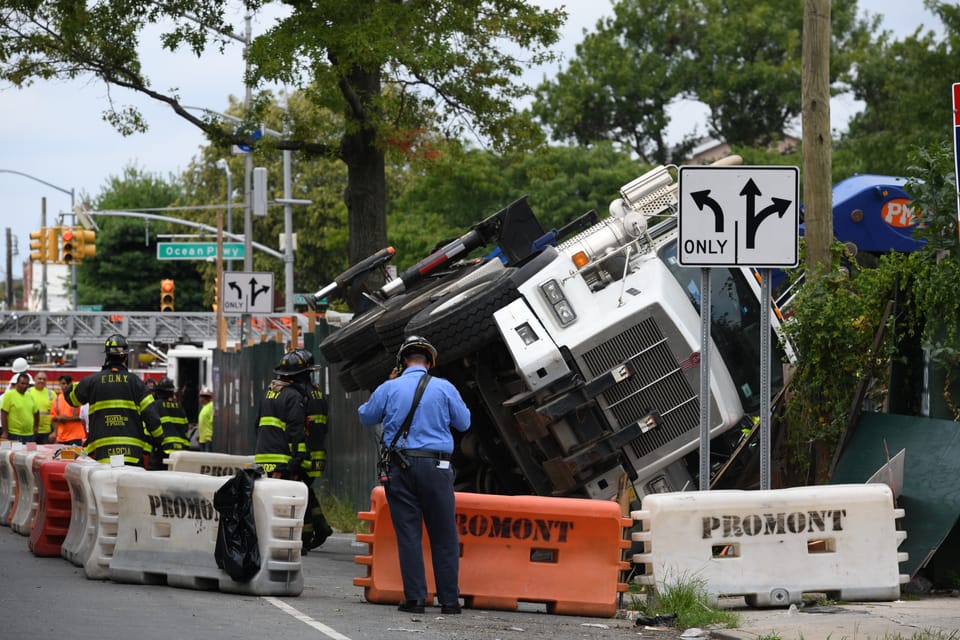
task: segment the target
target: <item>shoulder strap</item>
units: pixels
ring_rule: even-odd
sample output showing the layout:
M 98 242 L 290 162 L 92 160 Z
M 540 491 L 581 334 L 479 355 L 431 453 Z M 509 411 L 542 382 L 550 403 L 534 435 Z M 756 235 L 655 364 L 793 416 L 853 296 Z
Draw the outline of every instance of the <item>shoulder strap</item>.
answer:
M 390 448 L 394 448 L 402 435 L 405 439 L 408 435 L 410 426 L 412 422 L 413 416 L 431 376 L 425 373 L 419 382 L 414 395 L 411 407 L 404 421 L 392 440 Z

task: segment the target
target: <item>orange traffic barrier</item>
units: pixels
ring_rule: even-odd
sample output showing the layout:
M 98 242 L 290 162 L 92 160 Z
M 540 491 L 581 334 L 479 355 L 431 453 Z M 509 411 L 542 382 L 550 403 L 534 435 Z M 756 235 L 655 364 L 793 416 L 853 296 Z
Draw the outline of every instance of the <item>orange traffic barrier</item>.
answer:
M 37 557 L 61 556 L 61 546 L 69 530 L 72 512 L 71 496 L 65 474 L 65 469 L 68 464 L 73 463 L 74 459 L 59 459 L 45 460 L 38 457 L 33 460 L 33 471 L 40 489 L 39 506 L 35 521 L 30 533 L 29 548 Z
M 633 519 L 622 517 L 617 502 L 582 499 L 527 496 L 502 496 L 456 492 L 456 514 L 461 546 L 459 591 L 467 608 L 514 610 L 520 602 L 544 603 L 548 613 L 610 617 L 616 614 L 618 594 L 627 591 L 628 585 L 621 581 L 630 564 L 624 559 L 631 546 L 628 533 L 633 524 Z M 358 518 L 370 522 L 370 533 L 357 533 L 356 541 L 368 544 L 369 555 L 356 556 L 355 563 L 367 566 L 366 576 L 354 578 L 354 585 L 364 587 L 364 598 L 370 602 L 394 604 L 404 599 L 397 552 L 397 543 L 383 487 L 375 487 L 371 494 L 371 511 L 358 513 Z M 428 585 L 428 600 L 436 595 L 428 538 L 424 535 L 424 560 Z

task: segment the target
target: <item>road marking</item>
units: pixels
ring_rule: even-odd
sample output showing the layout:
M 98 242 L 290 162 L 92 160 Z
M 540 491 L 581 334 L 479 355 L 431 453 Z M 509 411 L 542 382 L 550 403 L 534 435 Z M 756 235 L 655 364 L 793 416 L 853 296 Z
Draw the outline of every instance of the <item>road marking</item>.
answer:
M 263 599 L 281 610 L 334 640 L 351 640 L 350 638 L 321 623 L 302 613 L 295 608 L 276 598 L 272 597 L 264 596 Z

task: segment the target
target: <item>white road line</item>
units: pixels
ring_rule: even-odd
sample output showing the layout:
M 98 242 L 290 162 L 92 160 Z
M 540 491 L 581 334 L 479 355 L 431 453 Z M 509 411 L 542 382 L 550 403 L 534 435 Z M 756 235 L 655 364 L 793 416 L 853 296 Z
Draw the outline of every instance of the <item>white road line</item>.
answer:
M 293 607 L 278 599 L 273 597 L 264 596 L 263 599 L 281 610 L 334 640 L 351 640 L 350 638 L 302 613 Z

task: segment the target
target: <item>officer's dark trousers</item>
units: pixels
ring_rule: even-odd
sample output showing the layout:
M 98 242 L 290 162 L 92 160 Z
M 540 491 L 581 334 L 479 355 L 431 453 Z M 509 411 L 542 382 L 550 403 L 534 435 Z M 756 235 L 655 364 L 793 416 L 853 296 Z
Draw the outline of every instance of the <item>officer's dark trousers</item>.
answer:
M 452 465 L 445 469 L 438 468 L 438 459 L 410 457 L 410 468 L 402 471 L 395 463 L 391 467 L 385 489 L 398 544 L 399 561 L 405 597 L 409 600 L 426 599 L 427 588 L 422 550 L 422 529 L 425 524 L 429 540 L 438 599 L 441 604 L 458 604 L 459 541 L 455 518 L 454 473 Z

